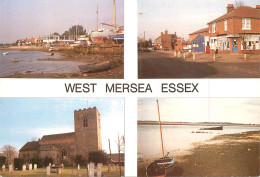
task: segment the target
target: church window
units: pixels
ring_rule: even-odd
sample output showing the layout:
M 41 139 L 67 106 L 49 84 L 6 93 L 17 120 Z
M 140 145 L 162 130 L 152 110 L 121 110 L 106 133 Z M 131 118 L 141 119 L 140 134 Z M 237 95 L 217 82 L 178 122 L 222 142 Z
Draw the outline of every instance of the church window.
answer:
M 68 155 L 68 151 L 65 149 L 63 149 L 62 152 L 62 159 L 65 159 Z
M 88 127 L 88 122 L 87 118 L 84 118 L 83 123 L 83 127 Z

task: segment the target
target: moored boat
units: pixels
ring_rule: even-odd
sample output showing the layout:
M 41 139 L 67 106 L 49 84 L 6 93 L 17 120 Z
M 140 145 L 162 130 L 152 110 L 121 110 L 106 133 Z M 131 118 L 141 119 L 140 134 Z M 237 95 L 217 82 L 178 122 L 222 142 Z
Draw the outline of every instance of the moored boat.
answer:
M 112 62 L 110 61 L 107 61 L 99 63 L 95 64 L 92 64 L 80 65 L 79 68 L 81 72 L 86 73 L 90 73 L 103 71 L 108 70 L 112 68 Z
M 14 62 L 18 62 L 19 61 L 18 58 L 12 58 L 11 61 Z
M 204 128 L 200 128 L 200 130 L 223 130 L 223 126 L 217 126 L 219 127 L 214 127 Z
M 9 53 L 8 52 L 4 52 L 3 55 L 8 55 Z
M 55 54 L 53 53 L 48 53 L 45 55 L 49 56 L 53 56 Z
M 159 118 L 159 123 L 161 139 L 162 153 L 162 158 L 155 160 L 151 163 L 146 166 L 146 176 L 157 176 L 157 177 L 161 176 L 165 176 L 170 175 L 169 172 L 171 171 L 170 168 L 171 167 L 172 167 L 174 163 L 174 159 L 173 158 L 168 156 L 169 152 L 165 157 L 164 155 L 164 151 L 163 142 L 161 126 L 160 118 L 159 103 L 157 99 L 158 116 Z

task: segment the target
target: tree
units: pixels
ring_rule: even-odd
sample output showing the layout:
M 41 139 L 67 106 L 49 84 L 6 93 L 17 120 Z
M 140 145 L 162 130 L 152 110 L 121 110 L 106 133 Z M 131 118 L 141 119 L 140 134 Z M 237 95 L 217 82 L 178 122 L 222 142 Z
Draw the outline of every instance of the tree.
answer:
M 111 152 L 110 139 L 108 139 L 109 148 L 110 156 L 109 161 L 109 165 L 111 162 Z M 110 167 L 109 169 L 108 167 L 108 173 L 109 171 Z
M 71 27 L 70 26 L 69 30 L 64 32 L 61 36 L 64 37 L 62 36 L 76 35 L 76 34 L 79 35 L 85 35 L 86 33 L 86 31 L 82 25 L 75 25 Z
M 245 3 L 241 0 L 236 0 L 234 3 L 234 8 L 240 7 L 241 6 L 245 6 Z
M 1 150 L 2 151 L 2 155 L 6 157 L 6 162 L 9 164 L 13 164 L 13 162 L 14 158 L 18 157 L 18 151 L 15 149 L 17 148 L 15 148 L 10 145 L 4 145 Z
M 121 156 L 121 152 L 123 151 L 124 153 L 125 141 L 124 134 L 123 137 L 122 135 L 120 139 L 119 135 L 118 133 L 118 138 L 116 142 L 117 144 L 118 151 L 119 157 L 119 163 L 120 175 L 121 177 L 121 165 L 120 164 L 121 160 L 120 162 L 121 158 L 120 160 Z
M 56 35 L 60 36 L 61 35 L 57 32 L 55 32 L 51 35 Z
M 108 158 L 105 152 L 101 150 L 97 151 L 93 151 L 89 152 L 88 157 L 88 161 L 91 162 L 95 163 L 96 166 L 97 164 L 100 163 L 106 164 L 108 162 Z

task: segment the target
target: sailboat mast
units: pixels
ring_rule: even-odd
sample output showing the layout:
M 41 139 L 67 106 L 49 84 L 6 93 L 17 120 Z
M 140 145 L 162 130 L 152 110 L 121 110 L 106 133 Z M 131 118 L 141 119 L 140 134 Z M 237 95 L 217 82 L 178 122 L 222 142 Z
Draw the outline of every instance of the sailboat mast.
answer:
M 97 18 L 97 32 L 98 30 L 98 4 L 97 7 L 97 12 L 96 10 Z
M 163 161 L 164 159 L 164 154 L 163 141 L 162 134 L 161 125 L 160 116 L 159 105 L 158 98 L 157 100 L 157 106 L 158 110 L 159 124 L 160 129 L 161 141 L 162 149 Z
M 117 30 L 116 17 L 116 0 L 113 0 L 114 4 L 113 2 L 114 12 L 114 30 L 116 31 Z

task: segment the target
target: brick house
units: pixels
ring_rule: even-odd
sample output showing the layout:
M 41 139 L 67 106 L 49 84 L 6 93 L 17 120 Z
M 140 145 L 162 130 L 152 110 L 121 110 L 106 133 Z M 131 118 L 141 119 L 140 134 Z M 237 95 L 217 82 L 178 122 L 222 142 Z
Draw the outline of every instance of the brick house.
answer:
M 227 13 L 215 19 L 208 23 L 210 42 L 210 49 L 218 48 L 220 53 L 260 53 L 260 5 L 256 5 L 256 8 L 251 7 L 247 6 L 242 6 L 234 8 L 233 4 L 228 4 L 227 9 Z
M 175 34 L 168 34 L 168 30 L 165 30 L 165 33 L 161 32 L 161 36 L 159 36 L 159 37 L 155 39 L 154 44 L 155 48 L 159 49 L 163 49 L 168 48 L 169 50 L 173 50 L 174 49 L 174 45 L 177 41 L 177 36 L 175 31 Z
M 189 34 L 189 43 L 199 35 L 208 36 L 209 35 L 209 31 L 208 27 L 206 28 L 204 28 L 197 31 L 193 32 Z
M 75 131 L 73 132 L 60 134 L 48 135 L 44 135 L 41 139 L 37 141 L 27 142 L 19 151 L 19 157 L 24 159 L 26 163 L 31 163 L 32 158 L 39 158 L 44 159 L 45 157 L 52 158 L 55 164 L 67 164 L 72 165 L 75 160 L 77 155 L 81 156 L 82 158 L 86 160 L 90 151 L 97 151 L 102 149 L 101 130 L 100 119 L 100 115 L 96 107 L 91 108 L 80 110 L 74 110 L 74 123 Z

